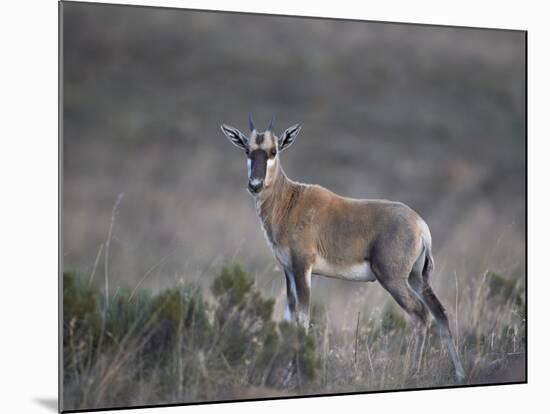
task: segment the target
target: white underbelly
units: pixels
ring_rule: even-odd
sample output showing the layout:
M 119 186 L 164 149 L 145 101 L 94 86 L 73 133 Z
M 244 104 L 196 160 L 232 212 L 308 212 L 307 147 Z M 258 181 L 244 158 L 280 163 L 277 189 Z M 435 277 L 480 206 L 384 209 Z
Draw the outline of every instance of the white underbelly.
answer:
M 318 256 L 315 261 L 312 271 L 313 274 L 330 277 L 353 281 L 361 281 L 366 282 L 377 280 L 372 270 L 368 261 L 364 261 L 360 263 L 349 265 L 335 265 L 328 262 L 323 258 Z

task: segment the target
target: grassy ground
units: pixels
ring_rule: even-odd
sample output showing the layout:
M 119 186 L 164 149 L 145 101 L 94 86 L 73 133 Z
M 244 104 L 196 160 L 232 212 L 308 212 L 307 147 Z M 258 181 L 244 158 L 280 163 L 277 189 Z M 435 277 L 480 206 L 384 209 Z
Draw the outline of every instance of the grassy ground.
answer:
M 262 295 L 250 275 L 238 264 L 222 269 L 214 279 L 208 296 L 198 286 L 183 284 L 153 294 L 147 290 L 118 289 L 108 300 L 88 279 L 73 273 L 64 273 L 63 345 L 64 349 L 64 409 L 76 409 L 312 394 L 455 385 L 449 357 L 431 328 L 422 371 L 417 377 L 408 375 L 413 343 L 411 330 L 401 310 L 391 304 L 374 313 L 366 307 L 357 309 L 354 329 L 337 329 L 330 322 L 330 312 L 320 304 L 312 305 L 312 324 L 308 334 L 291 324 L 276 321 L 273 315 L 275 300 Z M 488 272 L 470 296 L 462 299 L 461 308 L 450 311 L 455 338 L 468 376 L 466 384 L 520 381 L 524 379 L 525 341 L 524 286 L 505 275 Z

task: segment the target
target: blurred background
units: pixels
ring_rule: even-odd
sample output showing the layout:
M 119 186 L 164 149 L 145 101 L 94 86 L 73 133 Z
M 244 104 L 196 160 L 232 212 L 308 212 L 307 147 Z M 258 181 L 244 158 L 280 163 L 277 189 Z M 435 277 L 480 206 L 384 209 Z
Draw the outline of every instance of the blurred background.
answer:
M 280 156 L 287 176 L 298 181 L 320 184 L 346 197 L 398 199 L 412 207 L 426 220 L 432 231 L 436 269 L 432 284 L 445 303 L 454 302 L 456 293 L 475 288 L 488 269 L 515 278 L 524 278 L 526 225 L 525 220 L 525 36 L 522 32 L 328 20 L 133 7 L 64 3 L 63 8 L 63 269 L 81 272 L 102 287 L 107 249 L 111 289 L 139 286 L 157 290 L 183 280 L 209 285 L 212 276 L 224 265 L 237 260 L 255 275 L 258 285 L 277 300 L 278 312 L 282 315 L 284 280 L 264 239 L 251 197 L 246 191 L 246 157 L 223 137 L 219 127 L 223 122 L 246 131 L 249 111 L 262 129 L 274 114 L 276 134 L 298 121 L 304 126 L 294 145 Z M 323 301 L 330 295 L 330 307 L 368 301 L 382 304 L 389 296 L 376 284 L 358 284 L 318 278 L 314 282 L 313 301 Z

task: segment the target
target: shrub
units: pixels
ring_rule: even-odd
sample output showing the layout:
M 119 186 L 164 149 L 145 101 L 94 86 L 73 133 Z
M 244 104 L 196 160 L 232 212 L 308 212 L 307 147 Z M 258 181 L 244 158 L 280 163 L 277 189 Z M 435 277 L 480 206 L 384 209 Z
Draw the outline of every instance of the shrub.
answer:
M 308 336 L 303 329 L 284 322 L 278 325 L 272 319 L 274 304 L 274 299 L 266 299 L 255 289 L 252 277 L 238 265 L 223 268 L 220 274 L 213 282 L 212 291 L 218 303 L 214 324 L 219 336 L 220 344 L 219 351 L 222 357 L 230 366 L 235 367 L 244 364 L 248 383 L 262 385 L 266 384 L 278 387 L 287 385 L 285 378 L 301 373 L 304 381 L 311 381 L 315 379 L 319 363 L 315 353 L 315 343 L 312 336 Z
M 87 356 L 92 352 L 97 345 L 100 336 L 102 320 L 97 305 L 97 294 L 96 290 L 81 279 L 76 273 L 63 272 L 63 355 L 64 377 L 66 377 L 78 375 L 78 371 L 82 369 Z
M 315 380 L 319 366 L 314 337 L 295 325 L 283 322 L 278 324 L 273 320 L 274 300 L 263 296 L 255 286 L 253 278 L 239 264 L 223 268 L 212 284 L 213 302 L 208 305 L 198 287 L 187 284 L 164 290 L 155 295 L 145 291 L 131 293 L 126 289 L 120 289 L 111 299 L 105 313 L 99 311 L 99 304 L 103 299 L 96 287 L 90 286 L 74 273 L 64 274 L 64 388 L 69 395 L 65 409 L 92 408 L 88 405 L 91 400 L 102 406 L 130 403 L 138 384 L 147 384 L 152 403 L 216 398 L 222 392 L 238 384 L 246 386 L 257 385 L 283 388 L 304 387 Z

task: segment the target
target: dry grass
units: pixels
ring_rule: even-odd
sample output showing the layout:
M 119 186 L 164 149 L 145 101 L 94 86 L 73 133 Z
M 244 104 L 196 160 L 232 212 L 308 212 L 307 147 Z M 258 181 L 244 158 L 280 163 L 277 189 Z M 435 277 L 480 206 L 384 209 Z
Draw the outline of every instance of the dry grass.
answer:
M 331 323 L 331 314 L 323 305 L 313 304 L 310 334 L 284 322 L 278 324 L 273 316 L 274 300 L 264 298 L 251 277 L 239 265 L 225 269 L 213 280 L 211 300 L 207 301 L 199 288 L 191 285 L 180 285 L 153 295 L 147 291 L 118 290 L 106 306 L 103 294 L 75 274 L 65 274 L 64 309 L 64 409 L 74 409 L 236 399 L 449 386 L 456 385 L 450 360 L 434 329 L 430 330 L 422 369 L 416 377 L 409 374 L 413 341 L 412 333 L 402 311 L 392 304 L 373 310 L 366 305 L 355 309 L 355 325 L 350 329 Z M 524 380 L 525 345 L 524 286 L 504 276 L 487 272 L 474 289 L 463 295 L 451 314 L 455 317 L 455 338 L 468 376 L 465 384 L 516 382 Z M 101 313 L 102 305 L 108 308 L 106 316 Z
M 360 329 L 337 330 L 326 321 L 320 324 L 321 328 L 316 330 L 323 363 L 323 384 L 321 388 L 324 392 L 337 392 L 444 386 L 457 384 L 454 378 L 451 361 L 439 339 L 435 326 L 431 326 L 422 369 L 418 376 L 409 376 L 413 336 L 401 310 L 394 304 L 389 302 L 384 308 L 373 311 L 366 304 L 361 310 L 362 320 L 358 325 Z M 477 286 L 462 296 L 456 309 L 449 309 L 454 337 L 467 374 L 466 384 L 493 383 L 524 380 L 525 348 L 524 287 L 500 275 L 488 272 Z

